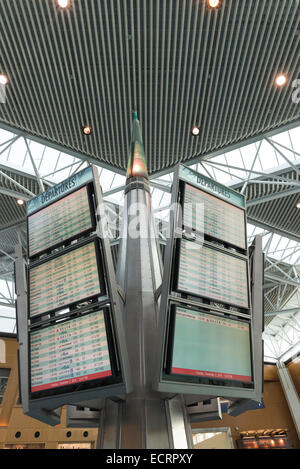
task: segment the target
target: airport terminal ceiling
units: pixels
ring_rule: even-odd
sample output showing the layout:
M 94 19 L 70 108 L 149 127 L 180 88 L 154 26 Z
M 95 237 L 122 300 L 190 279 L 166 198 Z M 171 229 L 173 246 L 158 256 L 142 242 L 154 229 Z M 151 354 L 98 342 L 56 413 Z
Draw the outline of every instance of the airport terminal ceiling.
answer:
M 60 8 L 58 0 L 33 1 L 27 0 L 16 2 L 1 0 L 0 7 L 1 50 L 0 72 L 8 77 L 6 105 L 0 107 L 0 122 L 6 129 L 25 134 L 71 153 L 109 166 L 122 173 L 126 170 L 130 135 L 132 110 L 137 110 L 142 129 L 149 174 L 167 171 L 180 161 L 187 162 L 206 157 L 215 152 L 222 152 L 229 146 L 242 144 L 287 125 L 296 125 L 300 118 L 299 108 L 292 99 L 295 82 L 299 77 L 300 9 L 299 0 L 253 0 L 249 1 L 221 0 L 217 8 L 211 8 L 206 0 L 68 0 L 66 8 Z M 287 75 L 287 86 L 273 86 L 278 73 Z M 82 128 L 87 125 L 93 129 L 88 136 L 83 134 Z M 193 126 L 199 127 L 200 132 L 196 139 L 191 132 Z
M 266 256 L 265 313 L 265 360 L 271 361 L 300 349 L 300 272 L 300 181 L 300 130 L 299 77 L 300 7 L 296 0 L 270 1 L 254 0 L 250 2 L 223 0 L 217 10 L 209 8 L 206 1 L 120 1 L 72 0 L 64 10 L 54 1 L 35 2 L 24 0 L 16 8 L 16 2 L 4 0 L 0 3 L 1 42 L 0 47 L 0 73 L 9 79 L 2 87 L 0 110 L 0 331 L 15 332 L 14 294 L 12 280 L 15 244 L 26 242 L 25 212 L 26 201 L 92 163 L 98 164 L 100 180 L 109 213 L 115 217 L 114 207 L 122 206 L 133 109 L 138 111 L 149 169 L 153 206 L 156 219 L 168 223 L 173 166 L 180 161 L 244 194 L 247 200 L 248 234 L 249 244 L 255 234 L 262 233 Z M 287 78 L 283 87 L 274 84 L 278 73 Z M 90 132 L 87 136 L 81 129 L 90 125 Z M 163 245 L 165 235 L 162 229 L 159 235 Z M 198 128 L 198 135 L 193 135 L 192 127 Z

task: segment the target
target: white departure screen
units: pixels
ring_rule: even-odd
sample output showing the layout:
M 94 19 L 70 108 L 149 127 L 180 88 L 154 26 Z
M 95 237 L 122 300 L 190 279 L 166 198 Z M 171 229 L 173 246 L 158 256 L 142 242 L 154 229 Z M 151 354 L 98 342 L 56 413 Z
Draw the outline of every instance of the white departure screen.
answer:
M 247 264 L 245 260 L 232 256 L 217 250 L 182 239 L 181 244 L 179 264 L 178 283 L 178 289 L 185 292 L 208 298 L 213 300 L 235 305 L 240 307 L 249 308 L 248 289 Z
M 250 332 L 248 323 L 236 320 L 229 319 L 184 308 L 176 307 L 175 329 L 171 369 L 171 373 L 176 374 L 248 382 L 252 382 L 251 361 Z
M 35 255 L 51 247 L 69 239 L 93 227 L 92 222 L 87 191 L 87 187 L 85 186 L 80 189 L 28 217 L 28 232 L 29 256 Z
M 183 223 L 185 227 L 189 227 L 211 236 L 215 237 L 236 246 L 244 249 L 246 248 L 245 225 L 245 214 L 244 210 L 224 201 L 186 183 L 185 188 L 183 215 Z
M 29 270 L 30 299 L 29 302 L 29 313 L 31 317 L 62 307 L 78 301 L 101 293 L 96 257 L 95 244 L 92 242 L 44 263 Z
M 105 324 L 103 311 L 98 311 L 84 316 L 48 327 L 39 331 L 30 333 L 31 384 L 31 392 L 41 391 L 103 378 L 112 375 L 110 362 Z

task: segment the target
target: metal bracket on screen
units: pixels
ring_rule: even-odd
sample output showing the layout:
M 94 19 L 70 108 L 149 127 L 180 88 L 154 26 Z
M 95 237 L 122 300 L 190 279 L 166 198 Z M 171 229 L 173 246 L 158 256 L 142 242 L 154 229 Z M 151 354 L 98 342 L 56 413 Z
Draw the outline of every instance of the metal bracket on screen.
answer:
M 101 409 L 79 406 L 71 405 L 67 405 L 66 422 L 66 427 L 81 428 L 95 428 L 99 427 L 99 423 L 100 419 Z
M 155 302 L 157 302 L 161 294 L 162 290 L 162 284 L 160 284 L 158 288 L 156 290 L 154 294 Z
M 243 413 L 250 410 L 257 410 L 259 401 L 250 399 L 237 399 L 233 401 L 229 404 L 228 410 L 228 414 L 234 417 L 238 416 Z
M 220 398 L 213 398 L 211 399 L 205 399 L 200 402 L 196 402 L 192 404 L 187 405 L 187 411 L 189 415 L 190 422 L 198 422 L 216 420 L 222 420 L 222 413 L 220 401 Z
M 204 234 L 200 232 L 198 233 L 194 232 L 196 231 L 192 231 L 185 229 L 183 229 L 181 234 L 182 238 L 188 241 L 192 242 L 197 241 L 202 244 L 204 241 Z M 178 232 L 179 231 L 175 232 L 178 233 Z

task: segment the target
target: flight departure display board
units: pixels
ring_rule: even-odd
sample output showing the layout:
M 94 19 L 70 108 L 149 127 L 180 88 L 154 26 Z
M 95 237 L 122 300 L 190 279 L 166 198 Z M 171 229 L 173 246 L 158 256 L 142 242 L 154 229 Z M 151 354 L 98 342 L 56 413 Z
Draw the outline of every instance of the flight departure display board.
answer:
M 239 381 L 248 383 L 252 382 L 251 354 L 250 337 L 250 324 L 244 321 L 230 319 L 177 306 L 174 307 L 175 321 L 171 366 L 170 370 L 171 374 L 227 380 Z
M 33 214 L 28 217 L 28 241 L 29 257 L 33 256 L 74 237 L 79 234 L 92 229 L 93 225 L 89 203 L 89 199 L 86 185 L 80 189 L 75 191 L 70 194 Z
M 183 239 L 180 243 L 179 268 L 177 280 L 177 289 L 183 292 L 211 299 L 211 300 L 233 305 L 244 308 L 249 308 L 248 274 L 247 263 L 244 259 L 233 256 L 221 251 Z
M 245 211 L 242 209 L 191 185 L 185 183 L 183 210 L 183 225 L 192 229 L 219 239 L 243 249 L 246 249 L 245 220 Z
M 41 330 L 30 333 L 31 381 L 31 386 L 30 388 L 32 393 L 42 391 L 104 378 L 112 375 L 111 365 L 108 347 L 107 335 L 103 311 L 98 311 L 48 327 Z
M 100 284 L 97 262 L 96 246 L 95 242 L 90 242 L 84 245 L 34 267 L 29 269 L 29 315 L 31 317 L 55 310 L 79 301 L 85 299 L 104 293 L 103 288 Z M 103 272 L 99 273 L 103 276 Z

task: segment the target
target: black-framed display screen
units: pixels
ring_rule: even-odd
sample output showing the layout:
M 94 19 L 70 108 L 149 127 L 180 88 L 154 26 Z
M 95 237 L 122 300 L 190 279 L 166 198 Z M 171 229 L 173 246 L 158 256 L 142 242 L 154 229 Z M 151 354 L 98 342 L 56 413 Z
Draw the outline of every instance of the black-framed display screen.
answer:
M 33 331 L 29 332 L 30 378 L 30 393 L 35 397 L 39 397 L 95 387 L 113 383 L 119 380 L 116 364 L 116 350 L 113 344 L 113 336 L 110 319 L 110 307 L 103 307 L 98 310 L 84 314 L 79 317 L 68 318 L 67 320 Z
M 187 240 L 183 238 L 177 240 L 176 247 L 174 253 L 177 266 L 174 277 L 174 289 L 180 292 L 209 299 L 209 300 L 247 309 L 250 307 L 249 296 L 248 264 L 246 259 L 230 254 L 221 250 L 215 249 L 205 244 Z
M 50 204 L 27 217 L 28 235 L 28 256 L 31 257 L 38 255 L 67 241 L 75 238 L 82 234 L 87 233 L 95 228 L 95 217 L 92 209 L 91 190 L 90 184 L 84 186 L 72 192 L 66 196 Z
M 104 264 L 100 250 L 99 241 L 93 240 L 65 252 L 28 269 L 29 301 L 28 307 L 29 313 L 29 317 L 32 318 L 49 312 L 53 312 L 68 306 L 74 303 L 97 296 L 105 295 Z
M 197 232 L 207 235 L 244 250 L 247 249 L 246 238 L 246 231 L 245 210 L 235 205 L 225 201 L 207 192 L 185 182 L 182 182 L 182 189 L 183 199 L 182 203 L 183 211 L 182 223 L 184 228 L 189 228 Z
M 251 385 L 253 381 L 252 371 L 250 323 L 245 320 L 233 319 L 211 313 L 201 311 L 191 307 L 188 308 L 172 304 L 170 310 L 171 318 L 170 339 L 168 353 L 168 363 L 167 372 L 171 375 L 194 379 L 206 379 L 230 382 L 234 385 L 238 383 Z

